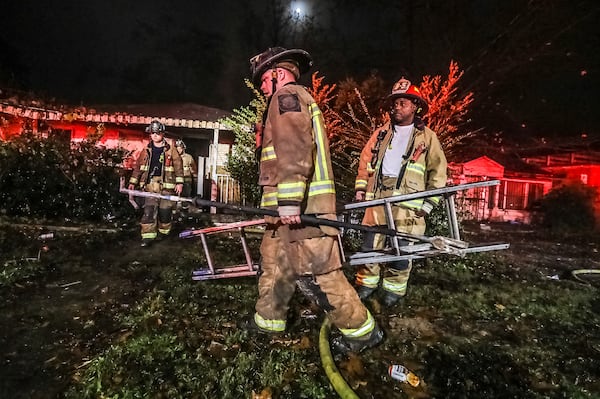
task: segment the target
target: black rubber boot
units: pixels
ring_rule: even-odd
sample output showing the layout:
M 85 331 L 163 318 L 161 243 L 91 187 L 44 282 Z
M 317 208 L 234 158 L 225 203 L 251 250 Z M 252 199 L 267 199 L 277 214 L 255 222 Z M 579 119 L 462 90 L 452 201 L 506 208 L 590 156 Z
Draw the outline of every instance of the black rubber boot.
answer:
M 395 305 L 399 303 L 402 298 L 402 296 L 393 293 L 385 290 L 385 294 L 383 296 L 382 300 L 382 304 L 387 307 L 390 307 Z
M 372 288 L 364 286 L 359 286 L 356 290 L 357 293 L 360 299 L 362 300 L 366 299 L 370 296 L 375 292 L 376 288 Z
M 141 247 L 148 247 L 152 244 L 153 240 L 154 239 L 147 238 L 143 238 L 141 242 Z
M 368 338 L 352 339 L 340 335 L 332 339 L 331 343 L 331 347 L 334 352 L 342 354 L 347 354 L 351 352 L 358 353 L 363 352 L 363 351 L 374 347 L 381 343 L 384 337 L 383 331 L 376 324 Z
M 187 219 L 189 216 L 189 208 L 186 208 L 182 207 L 180 211 L 180 217 L 184 219 Z

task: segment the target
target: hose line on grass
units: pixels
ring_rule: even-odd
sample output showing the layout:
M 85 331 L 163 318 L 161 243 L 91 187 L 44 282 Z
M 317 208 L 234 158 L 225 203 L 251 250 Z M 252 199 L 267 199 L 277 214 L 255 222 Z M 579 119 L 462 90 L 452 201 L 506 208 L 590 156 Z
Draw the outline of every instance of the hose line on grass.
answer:
M 583 282 L 587 284 L 591 283 L 580 277 L 579 276 L 579 275 L 586 274 L 600 274 L 600 269 L 576 269 L 578 270 L 573 270 L 571 273 L 572 276 L 579 281 Z
M 319 349 L 322 365 L 330 382 L 341 399 L 360 399 L 347 383 L 339 372 L 335 364 L 329 345 L 329 334 L 331 326 L 331 321 L 326 317 L 320 329 L 319 340 Z

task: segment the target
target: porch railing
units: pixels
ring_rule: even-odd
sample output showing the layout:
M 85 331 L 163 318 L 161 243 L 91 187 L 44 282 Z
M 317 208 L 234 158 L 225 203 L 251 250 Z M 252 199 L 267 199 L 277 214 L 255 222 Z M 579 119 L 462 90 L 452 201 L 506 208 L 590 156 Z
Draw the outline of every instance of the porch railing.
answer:
M 217 192 L 218 198 L 215 200 L 225 203 L 242 204 L 242 198 L 240 186 L 238 182 L 229 175 L 221 174 L 216 175 Z

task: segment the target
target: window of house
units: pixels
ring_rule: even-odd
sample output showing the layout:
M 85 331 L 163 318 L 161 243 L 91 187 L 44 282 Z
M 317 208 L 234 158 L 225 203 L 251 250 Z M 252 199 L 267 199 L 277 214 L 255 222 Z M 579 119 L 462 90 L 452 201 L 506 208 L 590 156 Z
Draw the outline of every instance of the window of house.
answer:
M 500 187 L 500 192 L 498 206 L 501 209 L 522 210 L 530 208 L 533 204 L 543 196 L 543 183 L 508 181 L 502 181 Z
M 499 201 L 498 208 L 503 209 L 510 209 L 519 210 L 525 208 L 526 188 L 526 183 L 522 182 L 507 181 L 503 181 L 501 185 L 501 194 L 499 197 Z
M 507 182 L 505 195 L 506 197 L 505 205 L 506 209 L 512 209 L 519 210 L 525 208 L 526 183 L 520 182 Z

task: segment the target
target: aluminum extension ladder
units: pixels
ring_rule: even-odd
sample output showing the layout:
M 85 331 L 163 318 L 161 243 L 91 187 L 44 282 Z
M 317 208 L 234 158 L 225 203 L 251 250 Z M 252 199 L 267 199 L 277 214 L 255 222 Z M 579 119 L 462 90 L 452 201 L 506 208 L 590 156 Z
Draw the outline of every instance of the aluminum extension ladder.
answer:
M 392 216 L 392 205 L 397 202 L 436 196 L 443 196 L 450 233 L 450 238 L 440 237 L 442 239 L 463 244 L 459 249 L 454 248 L 450 250 L 434 245 L 428 240 L 420 239 L 420 236 L 414 236 L 413 245 L 399 246 L 399 236 L 390 237 L 393 248 L 387 248 L 381 251 L 357 252 L 346 258 L 341 243 L 341 237 L 338 236 L 342 258 L 347 265 L 355 266 L 370 263 L 387 263 L 401 260 L 420 259 L 446 254 L 462 256 L 473 253 L 507 249 L 511 245 L 507 243 L 492 243 L 471 245 L 461 240 L 455 202 L 455 197 L 458 192 L 474 188 L 491 186 L 500 184 L 499 180 L 490 180 L 453 186 L 362 202 L 344 205 L 344 212 L 354 210 L 363 209 L 374 206 L 384 206 L 388 223 L 388 229 L 395 230 L 395 226 Z M 263 219 L 230 223 L 219 226 L 202 229 L 184 231 L 178 236 L 185 238 L 200 236 L 201 242 L 207 261 L 207 267 L 193 271 L 192 280 L 207 280 L 224 278 L 256 275 L 259 270 L 259 263 L 253 260 L 246 239 L 246 228 L 259 226 L 266 223 Z M 213 262 L 207 241 L 207 236 L 226 232 L 238 232 L 246 261 L 247 263 L 222 267 L 217 267 Z
M 395 226 L 392 214 L 392 205 L 397 202 L 439 196 L 443 196 L 451 239 L 461 241 L 455 201 L 455 197 L 458 192 L 475 188 L 500 185 L 499 179 L 452 186 L 420 192 L 349 204 L 345 205 L 345 210 L 362 209 L 374 206 L 383 206 L 386 213 L 387 227 L 395 231 Z M 348 264 L 354 266 L 370 263 L 387 263 L 401 260 L 422 259 L 448 253 L 447 251 L 435 248 L 429 242 L 416 242 L 412 245 L 404 246 L 399 246 L 399 237 L 391 237 L 392 249 L 387 249 L 382 251 L 360 252 L 355 253 L 349 257 Z M 471 253 L 508 249 L 511 244 L 505 243 L 491 243 L 485 244 L 469 245 L 454 254 L 461 256 Z

